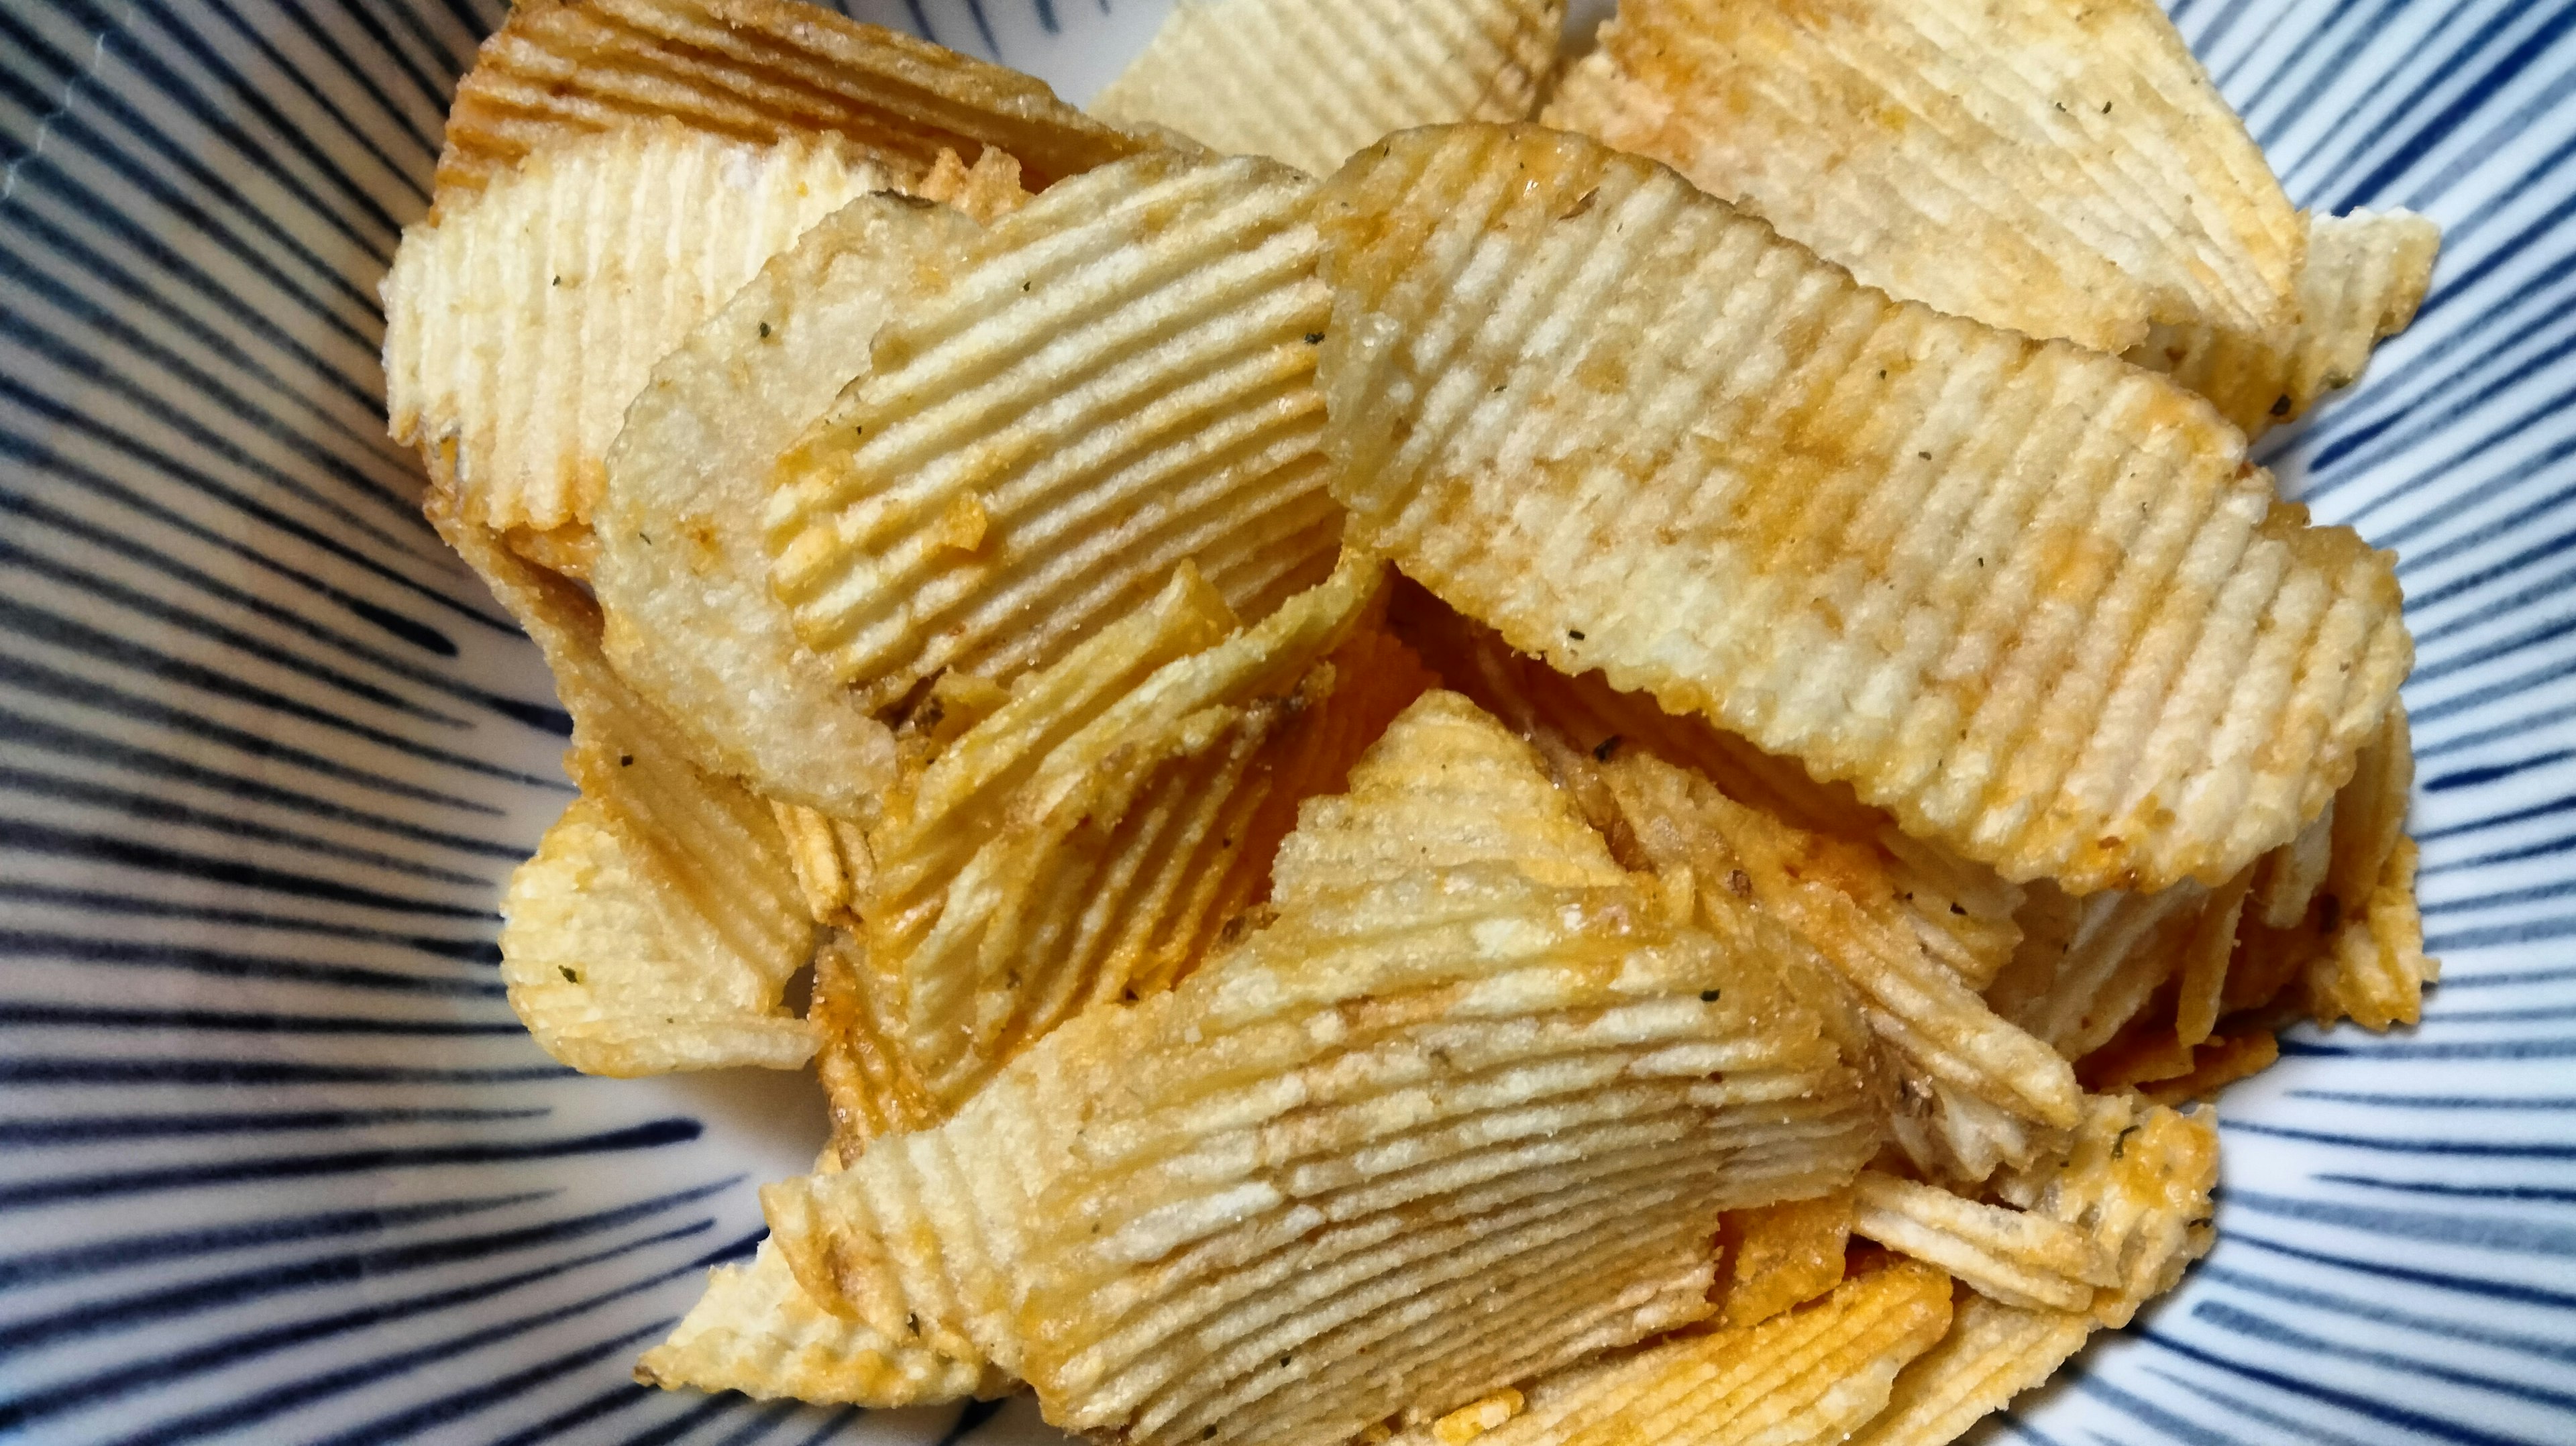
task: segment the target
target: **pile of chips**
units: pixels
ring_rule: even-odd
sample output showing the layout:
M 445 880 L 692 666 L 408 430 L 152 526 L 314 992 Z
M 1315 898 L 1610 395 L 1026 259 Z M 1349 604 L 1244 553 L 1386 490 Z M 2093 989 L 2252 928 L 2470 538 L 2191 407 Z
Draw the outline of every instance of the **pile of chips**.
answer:
M 2279 498 L 2247 442 L 2349 382 L 2423 298 L 2439 233 L 2412 215 L 2302 216 L 2151 0 L 1628 0 L 1584 57 L 1560 59 L 1560 0 L 1189 0 L 1088 116 L 1028 78 L 787 0 L 522 0 L 459 87 L 431 216 L 407 234 L 385 287 L 390 422 L 428 461 L 431 518 L 544 649 L 573 722 L 574 802 L 509 886 L 502 950 L 511 1002 L 549 1053 L 593 1074 L 813 1066 L 835 1130 L 815 1173 L 762 1191 L 771 1232 L 637 1368 L 657 1385 L 889 1406 L 1034 1389 L 1048 1420 L 1118 1443 L 1942 1443 L 2172 1286 L 2210 1242 L 2217 1089 L 2270 1063 L 2286 1021 L 2412 1023 L 2428 979 L 2404 820 L 2414 764 L 2397 690 L 2412 661 L 2391 557 Z

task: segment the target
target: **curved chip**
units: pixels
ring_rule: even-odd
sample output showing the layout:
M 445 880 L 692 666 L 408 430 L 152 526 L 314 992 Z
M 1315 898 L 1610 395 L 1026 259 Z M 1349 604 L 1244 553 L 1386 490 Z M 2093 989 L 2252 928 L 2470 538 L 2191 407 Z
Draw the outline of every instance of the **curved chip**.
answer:
M 1256 620 L 1327 572 L 1338 549 L 1339 517 L 1324 489 L 1323 411 L 1312 370 L 1330 302 L 1313 269 L 1320 244 L 1306 216 L 1312 186 L 1276 163 L 1151 154 L 1106 167 L 1059 186 L 992 227 L 878 337 L 874 367 L 781 458 L 767 524 L 775 587 L 801 635 L 870 708 L 887 708 L 944 668 L 1001 681 L 1046 663 L 1146 599 L 1189 559 L 1241 615 Z
M 2365 372 L 2374 345 L 2409 326 L 2429 287 L 2442 240 L 2439 224 L 2409 211 L 2359 211 L 2340 217 L 2309 218 L 2307 248 L 2297 287 L 2301 313 L 2295 326 L 2251 334 L 2199 324 L 2159 324 L 2125 356 L 2136 364 L 2165 373 L 2212 402 L 2249 437 L 2302 416 L 2324 395 L 2351 385 Z
M 811 958 L 815 930 L 803 905 L 790 855 L 769 805 L 727 778 L 699 768 L 669 719 L 627 687 L 604 658 L 597 610 L 581 588 L 514 555 L 493 534 L 462 519 L 453 491 L 434 484 L 427 512 L 441 535 L 482 575 L 544 653 L 575 731 L 564 764 L 583 794 L 547 833 L 536 856 L 514 874 L 503 908 L 502 976 L 515 1010 L 549 1054 L 583 1072 L 624 1076 L 736 1066 L 796 1068 L 813 1053 L 812 1033 L 783 1003 L 788 980 Z
M 2097 1288 L 2113 1284 L 2111 1259 L 2092 1236 L 2077 1226 L 2041 1215 L 1968 1200 L 1945 1189 L 1866 1169 L 1855 1182 L 1857 1209 L 1851 1227 L 1856 1234 L 1938 1267 L 1982 1294 L 2006 1304 L 2057 1310 L 2089 1310 Z
M 1337 303 L 1323 364 L 1336 495 L 1352 509 L 1351 534 L 1525 652 L 1693 711 L 1892 812 L 1908 830 L 2021 880 L 2051 875 L 2077 891 L 2223 881 L 2312 818 L 2345 780 L 2412 662 L 2391 563 L 2346 529 L 2311 528 L 2244 459 L 2242 438 L 2197 398 L 2117 360 L 1892 302 L 1655 165 L 1554 131 L 1465 125 L 1408 133 L 1363 153 L 1329 184 L 1320 206 Z
M 770 586 L 760 524 L 774 461 L 866 366 L 876 331 L 943 257 L 972 243 L 978 227 L 956 211 L 886 194 L 860 198 L 813 225 L 654 367 L 606 456 L 606 486 L 593 519 L 599 554 L 590 576 L 607 622 L 607 652 L 623 677 L 685 728 L 705 760 L 769 796 L 854 820 L 865 818 L 896 775 L 893 734 L 798 640 Z
M 1145 50 L 1090 105 L 1092 113 L 1117 123 L 1150 122 L 1175 129 L 1222 152 L 1268 156 L 1316 175 L 1327 175 L 1358 149 L 1395 130 L 1445 121 L 1527 119 L 1554 62 L 1564 18 L 1564 0 L 1179 0 Z
M 1489 1446 L 1835 1446 L 1884 1408 L 1900 1370 L 1941 1340 L 1952 1318 L 1950 1280 L 1937 1269 L 1902 1261 L 1855 1277 L 1810 1307 L 1747 1328 L 1683 1337 L 1558 1373 L 1528 1388 L 1523 1408 L 1510 1419 L 1468 1438 Z M 1390 1446 L 1450 1446 L 1453 1437 L 1430 1430 L 1396 1435 Z
M 751 1397 L 882 1408 L 938 1404 L 972 1397 L 990 1399 L 1009 1392 L 1010 1380 L 984 1365 L 961 1361 L 890 1339 L 861 1323 L 823 1310 L 805 1295 L 774 1245 L 764 1240 L 748 1265 L 722 1265 L 711 1270 L 706 1291 L 663 1342 L 642 1356 L 633 1373 L 640 1384 L 670 1389 L 741 1392 Z
M 548 531 L 586 524 L 604 483 L 604 456 L 654 364 L 806 228 L 853 199 L 890 184 L 888 175 L 826 139 L 757 145 L 699 132 L 664 119 L 553 148 L 462 203 L 407 231 L 384 284 L 386 402 L 395 439 L 427 448 L 447 447 L 468 520 L 491 529 Z
M 1011 155 L 1036 187 L 1138 150 L 1146 144 L 1085 117 L 1031 77 L 795 0 L 527 0 L 481 46 L 452 104 L 435 179 L 440 209 L 490 184 L 532 155 L 598 133 L 672 117 L 700 131 L 761 144 L 831 134 L 905 184 L 929 172 L 943 148 L 971 158 L 991 146 Z
M 1865 0 L 1790 6 L 1771 0 L 1625 0 L 1592 54 L 1570 69 L 1545 120 L 1669 164 L 1711 195 L 1740 203 L 1873 287 L 1996 326 L 2116 353 L 2145 341 L 2152 322 L 2210 326 L 2259 337 L 2295 326 L 2304 229 L 2256 144 L 2153 0 L 2067 5 L 2054 0 Z
M 1836 1025 L 1781 981 L 1770 960 L 1672 923 L 1549 783 L 1528 748 L 1454 694 L 1416 701 L 1351 773 L 1349 794 L 1308 804 L 1276 870 L 1275 918 L 1165 995 L 1083 1013 L 1021 1056 L 939 1129 L 876 1141 L 851 1169 L 763 1191 L 775 1236 L 816 1300 L 945 1349 L 973 1347 L 1032 1381 L 1050 1421 L 1139 1443 L 1345 1439 L 1407 1406 L 1433 1418 L 1512 1383 L 1709 1314 L 1711 1212 L 1832 1189 L 1875 1147 L 1874 1104 Z M 1428 806 L 1451 826 L 1427 837 L 1415 825 Z

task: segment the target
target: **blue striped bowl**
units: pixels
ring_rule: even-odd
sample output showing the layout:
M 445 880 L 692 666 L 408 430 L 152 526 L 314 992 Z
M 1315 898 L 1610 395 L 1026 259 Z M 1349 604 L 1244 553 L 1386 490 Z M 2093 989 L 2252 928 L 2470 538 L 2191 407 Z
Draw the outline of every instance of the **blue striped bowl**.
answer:
M 760 1230 L 754 1183 L 804 1167 L 824 1126 L 802 1079 L 587 1081 L 552 1066 L 516 1028 L 494 975 L 497 890 L 568 794 L 556 762 L 565 728 L 535 654 L 419 520 L 414 462 L 383 437 L 376 286 L 402 224 L 421 213 L 447 91 L 502 0 L 0 0 L 0 1037 L 0 1435 L 28 1441 L 914 1442 L 1047 1436 L 1026 1405 L 870 1415 L 641 1390 L 627 1363 L 691 1301 L 704 1266 L 746 1254 Z M 2576 664 L 2576 0 L 2174 0 L 2174 12 L 2303 204 L 2425 209 L 2451 237 L 2432 298 L 2359 389 L 2266 450 L 2324 514 L 2399 548 L 2423 661 L 2408 692 L 2421 751 L 2424 912 L 2449 973 L 2416 1033 L 2294 1032 L 2282 1066 L 2229 1096 L 2223 1243 L 2180 1293 L 1993 1428 L 2032 1442 L 2576 1443 Z M 1142 44 L 1162 7 L 1137 0 L 881 0 L 851 9 L 1038 72 L 1079 100 Z

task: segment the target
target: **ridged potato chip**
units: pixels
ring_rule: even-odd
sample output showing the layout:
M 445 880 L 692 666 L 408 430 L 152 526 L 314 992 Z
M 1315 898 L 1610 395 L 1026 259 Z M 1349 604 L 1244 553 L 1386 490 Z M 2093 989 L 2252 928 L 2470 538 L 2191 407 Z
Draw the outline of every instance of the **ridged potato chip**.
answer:
M 876 1141 L 850 1169 L 764 1190 L 774 1236 L 817 1301 L 945 1351 L 975 1350 L 1034 1383 L 1049 1420 L 1149 1446 L 1199 1441 L 1338 1442 L 1399 1411 L 1425 1423 L 1510 1384 L 1710 1314 L 1712 1212 L 1832 1189 L 1876 1146 L 1875 1110 L 1839 1027 L 1781 981 L 1770 961 L 1666 920 L 1651 887 L 1624 873 L 1519 741 L 1456 695 L 1428 693 L 1352 769 L 1348 794 L 1309 802 L 1274 871 L 1273 918 L 1166 995 L 1089 1010 L 1027 1050 L 940 1128 Z
M 1006 152 L 988 147 L 968 166 L 955 151 L 942 149 L 930 171 L 910 187 L 912 194 L 951 207 L 985 226 L 1024 207 L 1032 197 L 1022 186 L 1021 165 Z
M 2439 961 L 2425 954 L 2421 917 L 2414 891 L 2418 849 L 2411 839 L 2401 839 L 2388 858 L 2383 875 L 2359 912 L 2338 930 L 2331 950 L 2308 964 L 2307 983 L 2310 1013 L 2322 1026 L 2347 1017 L 2367 1029 L 2380 1030 L 2420 1021 L 2424 985 L 2439 978 Z
M 1973 1201 L 1938 1187 L 1868 1169 L 1855 1183 L 1856 1210 L 1851 1227 L 1855 1234 L 1938 1267 L 1981 1294 L 2009 1305 L 2073 1311 L 2090 1309 L 2098 1288 L 2114 1284 L 2113 1262 L 2094 1237 L 2075 1225 L 2038 1214 Z
M 928 173 L 942 149 L 973 158 L 990 146 L 1011 155 L 1037 187 L 1148 146 L 1080 114 L 1031 77 L 794 0 L 525 0 L 481 47 L 452 104 L 435 180 L 441 209 L 495 181 L 531 156 L 589 135 L 672 117 L 697 130 L 761 144 L 833 134 L 903 185 Z
M 1843 1281 L 1855 1206 L 1853 1194 L 1848 1189 L 1813 1198 L 1729 1213 L 1721 1221 L 1720 1239 L 1726 1253 L 1720 1282 L 1718 1326 L 1728 1330 L 1745 1329 L 1825 1294 Z
M 875 966 L 858 935 L 835 930 L 816 951 L 808 1023 L 816 1041 L 815 1064 L 832 1125 L 826 1158 L 842 1166 L 855 1162 L 872 1139 L 935 1126 L 948 1113 L 929 1096 L 899 1038 L 900 1024 L 894 1013 L 902 982 Z
M 773 585 L 800 633 L 869 708 L 890 708 L 943 668 L 1000 681 L 1059 659 L 1074 643 L 1141 603 L 1188 559 L 1243 617 L 1256 620 L 1328 571 L 1341 523 L 1324 489 L 1323 410 L 1312 372 L 1330 301 L 1313 268 L 1321 245 L 1307 217 L 1311 184 L 1272 161 L 1202 159 L 1166 152 L 1125 160 L 1058 186 L 993 226 L 877 337 L 873 367 L 781 459 L 767 523 Z
M 990 1367 L 953 1359 L 891 1339 L 854 1320 L 825 1311 L 804 1294 L 774 1244 L 762 1242 L 749 1265 L 715 1266 L 704 1294 L 664 1341 L 642 1357 L 634 1372 L 638 1383 L 670 1389 L 740 1392 L 755 1399 L 785 1399 L 880 1408 L 938 1404 L 971 1397 L 991 1398 L 1007 1393 L 1013 1383 Z
M 1749 1328 L 1682 1337 L 1563 1371 L 1528 1388 L 1522 1409 L 1506 1421 L 1468 1438 L 1490 1446 L 1836 1446 L 1885 1407 L 1898 1372 L 1941 1339 L 1952 1318 L 1950 1280 L 1935 1268 L 1899 1261 L 1848 1280 L 1813 1306 Z M 1393 1439 L 1402 1446 L 1451 1446 L 1452 1438 L 1412 1431 Z
M 1529 117 L 1553 65 L 1564 19 L 1564 0 L 1179 0 L 1144 51 L 1090 104 L 1091 112 L 1116 123 L 1149 122 L 1180 131 L 1222 152 L 1268 156 L 1319 176 L 1328 174 L 1356 151 L 1392 131 L 1449 120 L 1517 121 Z
M 1991 325 L 2116 353 L 2146 341 L 2152 323 L 2205 326 L 2251 336 L 2286 334 L 2294 325 L 2305 230 L 2256 144 L 2153 0 L 2114 0 L 2075 7 L 2052 0 L 1858 0 L 1791 6 L 1768 0 L 1624 0 L 1593 53 L 1570 69 L 1544 118 L 1670 165 L 1712 195 L 1741 204 L 1874 287 Z
M 891 183 L 889 175 L 825 138 L 754 145 L 662 120 L 554 147 L 406 234 L 383 286 L 387 320 L 384 364 L 391 431 L 400 442 L 447 449 L 467 520 L 498 531 L 578 529 L 587 523 L 604 484 L 605 455 L 655 363 L 809 226 L 848 202 Z M 558 537 L 553 556 L 576 557 Z
M 768 805 L 730 779 L 699 768 L 667 718 L 628 688 L 604 660 L 597 609 L 578 587 L 515 556 L 492 534 L 461 518 L 453 492 L 434 484 L 428 510 L 440 533 L 477 569 L 545 654 L 575 729 L 565 766 L 583 792 L 513 878 L 503 905 L 502 974 L 513 1007 L 549 1054 L 583 1072 L 624 1076 L 735 1066 L 799 1068 L 814 1050 L 813 1035 L 783 1003 L 787 983 L 812 955 L 815 931 L 803 905 L 787 849 Z
M 2171 383 L 2112 359 L 1894 303 L 1651 163 L 1535 127 L 1461 126 L 1406 133 L 1361 154 L 1327 185 L 1319 210 L 1336 310 L 1322 362 L 1336 494 L 1351 510 L 1351 533 L 1517 648 L 1693 711 L 1892 812 L 1907 829 L 2018 879 L 2052 876 L 2076 891 L 2222 882 L 2317 814 L 2346 779 L 2412 661 L 2391 563 L 2347 530 L 2311 528 L 2245 460 L 2241 435 Z
M 606 455 L 606 484 L 592 520 L 599 548 L 591 579 L 605 617 L 607 654 L 622 676 L 682 725 L 708 764 L 744 778 L 764 796 L 862 820 L 897 776 L 894 736 L 796 636 L 772 589 L 760 525 L 774 459 L 829 407 L 844 383 L 866 371 L 875 332 L 945 256 L 972 242 L 978 228 L 958 211 L 883 193 L 860 198 L 814 224 L 654 366 Z
M 2044 885 L 2034 888 L 2024 915 L 2025 945 L 1985 994 L 1988 1002 L 2000 1013 L 2069 1058 L 2081 1058 L 2108 1042 L 2181 967 L 2210 899 L 2210 891 L 2188 884 L 2151 894 L 2111 891 L 2074 900 Z
M 1961 1301 L 1946 1337 L 1899 1373 L 1886 1411 L 1848 1439 L 1852 1446 L 1945 1446 L 2024 1390 L 2041 1383 L 2082 1346 L 2094 1328 L 2125 1326 L 2144 1302 L 2171 1289 L 2214 1238 L 2209 1222 L 2217 1170 L 2217 1130 L 2212 1113 L 2183 1114 L 2123 1096 L 2093 1097 L 2068 1155 L 2012 1182 L 2007 1203 L 2090 1232 L 2100 1253 L 2112 1262 L 2113 1285 L 2097 1289 L 2087 1310 L 2028 1309 L 1974 1294 Z
M 2164 372 L 2205 397 L 2250 437 L 2302 416 L 2327 393 L 2349 386 L 2363 374 L 2375 345 L 2409 326 L 2429 286 L 2441 243 L 2441 228 L 2426 217 L 2402 210 L 2383 213 L 2362 210 L 2340 217 L 2311 217 L 2298 290 L 2300 313 L 2296 326 L 2250 334 L 2201 324 L 2159 324 L 2125 356 L 2141 366 Z

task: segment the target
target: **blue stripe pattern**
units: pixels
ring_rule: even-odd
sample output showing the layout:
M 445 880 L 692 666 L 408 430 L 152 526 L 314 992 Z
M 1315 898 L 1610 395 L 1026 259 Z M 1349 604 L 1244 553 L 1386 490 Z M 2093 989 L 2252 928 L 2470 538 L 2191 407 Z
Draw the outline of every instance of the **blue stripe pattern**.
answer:
M 494 972 L 497 890 L 567 795 L 556 760 L 569 728 L 534 652 L 417 517 L 417 466 L 382 434 L 377 278 L 425 196 L 448 92 L 504 0 L 0 0 L 0 1434 L 33 1441 L 934 1442 L 1049 1439 L 1027 1403 L 877 1414 L 646 1391 L 625 1378 L 632 1356 L 690 1304 L 706 1266 L 747 1255 L 760 1230 L 754 1183 L 804 1167 L 822 1126 L 802 1080 L 593 1082 L 552 1066 L 517 1030 Z M 2292 1032 L 2283 1066 L 2230 1094 L 2222 1245 L 2182 1293 L 2088 1352 L 2075 1381 L 1998 1419 L 1992 1438 L 2045 1443 L 2576 1443 L 2576 966 L 2576 422 L 2576 0 L 2171 0 L 2171 10 L 2306 206 L 2413 206 L 2443 220 L 2450 240 L 2422 317 L 2355 390 L 2261 451 L 2318 512 L 2398 549 L 2422 656 L 2415 682 L 2426 925 L 2448 975 L 2416 1033 Z M 1143 41 L 1162 7 L 1105 0 L 833 0 L 843 10 L 1037 70 L 1079 99 Z

